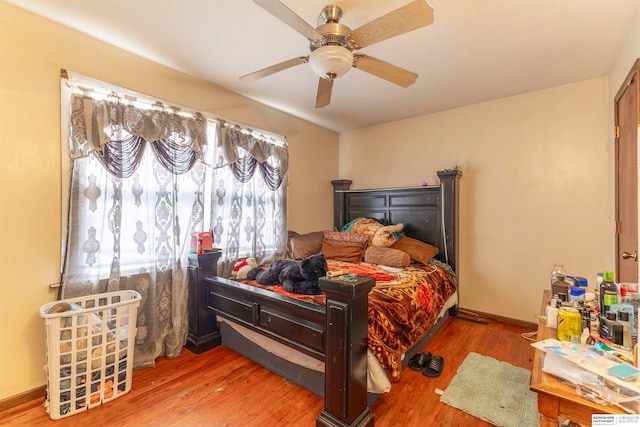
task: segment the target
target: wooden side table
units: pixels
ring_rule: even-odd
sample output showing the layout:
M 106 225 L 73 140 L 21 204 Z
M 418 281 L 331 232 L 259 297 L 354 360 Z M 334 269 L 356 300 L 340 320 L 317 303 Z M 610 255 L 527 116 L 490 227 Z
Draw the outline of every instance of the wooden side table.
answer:
M 194 353 L 199 354 L 221 344 L 221 336 L 218 327 L 215 314 L 206 307 L 206 288 L 198 285 L 203 277 L 212 277 L 217 275 L 217 263 L 222 253 L 220 249 L 215 249 L 199 255 L 195 254 L 189 254 L 188 259 L 189 289 L 188 308 L 189 328 L 185 347 Z
M 540 414 L 540 427 L 556 427 L 558 418 L 564 418 L 586 426 L 591 426 L 592 414 L 626 414 L 623 410 L 612 405 L 608 406 L 599 405 L 584 398 L 577 394 L 575 387 L 562 382 L 556 377 L 542 371 L 545 354 L 542 350 L 535 349 L 530 388 L 538 394 L 538 410 Z M 544 290 L 541 308 L 541 316 L 538 322 L 537 340 L 539 341 L 550 338 L 557 338 L 557 328 L 546 327 L 546 320 L 543 316 L 546 311 L 546 307 L 551 298 L 551 290 Z

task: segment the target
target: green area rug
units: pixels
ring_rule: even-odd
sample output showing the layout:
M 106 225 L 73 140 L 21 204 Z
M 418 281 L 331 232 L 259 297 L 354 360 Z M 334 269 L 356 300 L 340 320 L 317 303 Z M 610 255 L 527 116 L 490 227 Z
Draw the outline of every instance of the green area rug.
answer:
M 472 352 L 465 359 L 458 369 L 456 374 L 440 398 L 440 401 L 497 426 L 520 427 L 539 427 L 539 418 L 537 404 L 537 394 L 529 390 L 531 371 Z

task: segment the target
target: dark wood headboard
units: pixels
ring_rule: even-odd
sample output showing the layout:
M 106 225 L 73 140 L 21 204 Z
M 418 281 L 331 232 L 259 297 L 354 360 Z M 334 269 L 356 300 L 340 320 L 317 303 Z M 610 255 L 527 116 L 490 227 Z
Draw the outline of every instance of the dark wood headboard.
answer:
M 457 274 L 458 248 L 458 188 L 461 171 L 457 170 L 437 172 L 441 185 L 433 186 L 383 189 L 349 190 L 352 180 L 338 180 L 332 181 L 334 189 L 334 225 L 338 229 L 357 217 L 373 218 L 385 225 L 403 223 L 406 235 L 438 247 L 440 252 L 437 258 L 449 264 Z

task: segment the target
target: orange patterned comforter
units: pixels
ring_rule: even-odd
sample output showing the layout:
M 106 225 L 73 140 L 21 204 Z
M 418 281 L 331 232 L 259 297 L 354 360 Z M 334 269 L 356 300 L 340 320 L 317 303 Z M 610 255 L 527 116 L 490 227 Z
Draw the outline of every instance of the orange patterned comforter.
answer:
M 402 355 L 424 336 L 436 321 L 445 303 L 456 291 L 456 279 L 448 266 L 434 260 L 427 265 L 413 264 L 397 272 L 387 271 L 368 263 L 354 264 L 332 260 L 328 260 L 329 270 L 343 269 L 355 274 L 376 278 L 376 285 L 369 294 L 368 324 L 368 347 L 386 371 L 391 382 L 399 382 L 402 365 Z M 317 304 L 325 304 L 324 295 L 299 295 L 287 293 L 281 286 L 271 286 L 267 287 L 251 282 L 252 285 L 272 290 L 278 293 Z

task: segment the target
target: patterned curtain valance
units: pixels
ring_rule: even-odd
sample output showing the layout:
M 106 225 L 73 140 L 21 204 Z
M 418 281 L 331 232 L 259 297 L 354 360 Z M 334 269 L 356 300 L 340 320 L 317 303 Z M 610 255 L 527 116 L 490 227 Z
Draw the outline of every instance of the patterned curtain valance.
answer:
M 120 141 L 108 141 L 105 145 L 103 151 L 95 151 L 94 153 L 105 169 L 115 176 L 123 178 L 128 178 L 132 176 L 137 168 L 141 163 L 146 145 L 150 145 L 158 161 L 165 169 L 173 174 L 180 175 L 187 173 L 193 166 L 198 159 L 195 152 L 189 148 L 181 145 L 170 139 L 160 139 L 147 144 L 141 136 L 130 136 Z
M 283 181 L 284 176 L 280 173 L 279 169 L 270 165 L 266 162 L 260 163 L 253 157 L 249 155 L 245 155 L 236 162 L 230 165 L 232 171 L 235 178 L 241 183 L 246 183 L 250 181 L 254 174 L 257 166 L 258 167 L 267 187 L 273 191 L 275 191 L 279 189 Z
M 91 152 L 98 152 L 103 156 L 108 152 L 118 151 L 114 145 L 121 141 L 131 141 L 130 136 L 136 137 L 137 142 L 147 142 L 161 148 L 154 151 L 163 165 L 173 172 L 184 170 L 184 159 L 190 159 L 189 170 L 196 158 L 201 158 L 207 143 L 207 121 L 201 114 L 197 113 L 190 117 L 179 114 L 175 111 L 168 111 L 160 105 L 155 109 L 143 109 L 137 107 L 125 97 L 112 96 L 102 101 L 72 93 L 71 104 L 70 136 L 69 141 L 71 158 L 76 159 L 88 156 Z
M 286 146 L 273 143 L 264 139 L 245 132 L 235 127 L 231 127 L 225 126 L 223 122 L 218 128 L 218 146 L 222 148 L 222 161 L 218 163 L 217 167 L 238 163 L 244 155 L 238 150 L 241 148 L 250 154 L 258 163 L 263 164 L 269 160 L 281 176 L 285 175 L 288 169 L 288 151 Z

